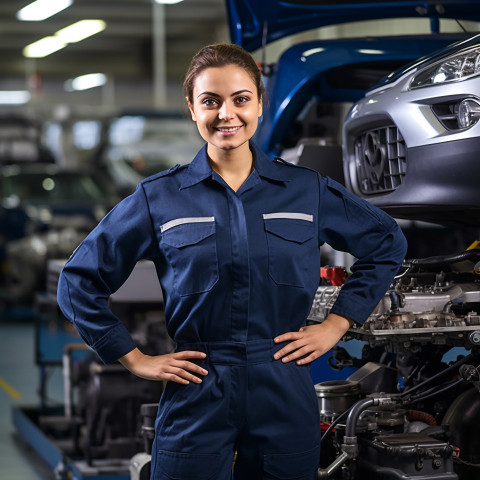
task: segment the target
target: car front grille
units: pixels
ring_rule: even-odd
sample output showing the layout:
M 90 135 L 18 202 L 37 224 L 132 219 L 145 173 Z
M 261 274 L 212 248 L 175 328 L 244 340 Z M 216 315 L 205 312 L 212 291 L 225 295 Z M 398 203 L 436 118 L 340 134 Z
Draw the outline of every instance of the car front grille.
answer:
M 399 130 L 394 126 L 387 126 L 368 131 L 356 138 L 355 145 L 355 154 L 358 183 L 360 189 L 363 194 L 367 195 L 383 193 L 395 190 L 402 182 L 406 172 L 406 146 L 403 138 Z

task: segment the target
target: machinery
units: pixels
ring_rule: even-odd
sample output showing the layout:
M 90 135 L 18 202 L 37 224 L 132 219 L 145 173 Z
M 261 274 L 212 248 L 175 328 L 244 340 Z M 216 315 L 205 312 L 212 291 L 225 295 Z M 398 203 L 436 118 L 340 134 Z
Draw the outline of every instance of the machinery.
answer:
M 59 311 L 56 301 L 56 290 L 59 273 L 65 261 L 53 260 L 48 263 L 47 288 L 45 295 L 37 295 L 35 304 L 36 318 L 36 362 L 40 370 L 40 406 L 13 407 L 13 422 L 19 434 L 50 466 L 58 480 L 103 479 L 130 480 L 130 465 L 132 457 L 147 451 L 156 413 L 156 407 L 163 388 L 162 382 L 152 382 L 136 377 L 119 364 L 104 365 L 92 350 L 85 345 L 70 322 L 66 321 Z M 110 307 L 129 328 L 138 346 L 146 353 L 169 353 L 175 347 L 166 332 L 163 310 L 163 299 L 152 262 L 139 262 L 124 285 L 110 299 Z M 63 373 L 63 405 L 53 405 L 48 390 L 48 382 L 51 370 L 60 367 Z M 144 420 L 151 428 L 143 427 Z
M 457 254 L 405 261 L 403 271 L 363 326 L 354 325 L 344 338 L 363 340 L 362 358 L 352 358 L 343 347 L 336 347 L 329 362 L 333 368 L 340 369 L 347 366 L 359 367 L 347 380 L 323 382 L 316 385 L 322 422 L 321 467 L 317 478 L 358 480 L 366 478 L 380 480 L 466 480 L 480 477 L 480 438 L 477 431 L 480 420 L 480 259 L 480 249 L 475 248 Z M 319 286 L 309 319 L 311 323 L 321 322 L 326 316 L 342 286 Z

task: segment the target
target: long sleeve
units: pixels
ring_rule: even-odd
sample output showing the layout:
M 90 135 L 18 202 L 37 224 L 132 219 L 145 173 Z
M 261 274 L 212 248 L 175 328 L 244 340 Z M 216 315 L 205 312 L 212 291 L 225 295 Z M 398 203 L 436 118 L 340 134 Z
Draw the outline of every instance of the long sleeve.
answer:
M 336 250 L 348 252 L 357 259 L 351 269 L 352 274 L 345 283 L 331 311 L 362 324 L 384 295 L 402 264 L 406 251 L 406 240 L 399 226 L 389 215 L 349 192 L 339 184 L 329 178 L 319 177 L 320 192 L 319 199 L 319 243 L 326 242 Z
M 91 346 L 105 363 L 111 363 L 135 348 L 134 342 L 126 328 L 109 308 L 109 297 L 124 283 L 139 260 L 153 257 L 156 247 L 147 202 L 141 184 L 134 194 L 120 202 L 99 224 L 76 249 L 64 267 L 60 275 L 57 293 L 58 304 L 64 314 L 75 326 L 86 343 Z

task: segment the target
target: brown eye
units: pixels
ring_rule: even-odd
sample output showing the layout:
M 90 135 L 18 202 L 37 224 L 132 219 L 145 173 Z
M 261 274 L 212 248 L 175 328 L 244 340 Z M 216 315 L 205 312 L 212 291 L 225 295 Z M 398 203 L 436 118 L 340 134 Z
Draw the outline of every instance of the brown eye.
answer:
M 202 104 L 208 106 L 213 106 L 217 103 L 215 99 L 211 98 L 204 98 L 206 99 L 202 100 Z
M 245 96 L 241 96 L 236 98 L 236 103 L 239 103 L 240 104 L 248 102 L 249 98 Z

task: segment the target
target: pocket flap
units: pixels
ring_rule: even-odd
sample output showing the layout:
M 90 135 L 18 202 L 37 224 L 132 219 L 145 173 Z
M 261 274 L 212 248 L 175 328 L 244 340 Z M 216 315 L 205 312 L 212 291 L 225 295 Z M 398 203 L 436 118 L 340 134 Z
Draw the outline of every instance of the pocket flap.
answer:
M 315 231 L 313 221 L 313 216 L 304 214 L 290 214 L 290 216 L 279 216 L 282 214 L 267 214 L 263 216 L 264 220 L 265 230 L 270 233 L 284 239 L 298 243 L 302 243 L 310 239 L 315 235 Z
M 213 217 L 211 219 L 186 223 L 181 223 L 169 228 L 163 230 L 162 238 L 165 243 L 171 246 L 179 248 L 190 245 L 196 244 L 215 233 L 215 223 Z

